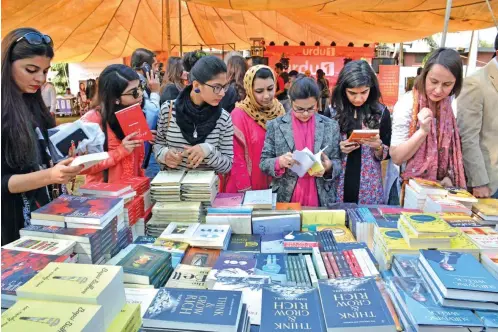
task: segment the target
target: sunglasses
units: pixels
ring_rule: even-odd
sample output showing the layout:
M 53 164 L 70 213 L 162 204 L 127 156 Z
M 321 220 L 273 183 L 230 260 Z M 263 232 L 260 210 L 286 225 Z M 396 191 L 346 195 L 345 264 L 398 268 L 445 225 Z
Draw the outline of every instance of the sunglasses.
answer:
M 138 87 L 133 89 L 129 92 L 121 95 L 124 96 L 129 95 L 136 99 L 143 95 L 143 91 L 141 87 Z
M 209 84 L 205 83 L 203 84 L 212 88 L 214 93 L 217 94 L 219 94 L 221 91 L 222 90 L 226 93 L 228 90 L 230 86 L 230 83 L 228 83 L 222 86 L 221 85 L 217 85 L 213 86 Z
M 17 43 L 24 39 L 25 40 L 31 45 L 40 45 L 44 43 L 52 47 L 53 47 L 53 41 L 50 36 L 41 34 L 37 32 L 29 32 L 24 35 L 15 41 Z

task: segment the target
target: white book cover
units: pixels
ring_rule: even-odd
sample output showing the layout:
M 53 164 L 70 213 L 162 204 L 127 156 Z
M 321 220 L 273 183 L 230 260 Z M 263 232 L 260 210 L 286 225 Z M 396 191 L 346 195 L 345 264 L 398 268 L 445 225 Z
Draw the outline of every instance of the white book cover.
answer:
M 165 211 L 163 212 L 169 212 L 173 213 L 173 211 L 178 210 L 178 211 L 183 212 L 183 211 L 194 212 L 199 212 L 201 207 L 201 203 L 199 202 L 157 202 L 154 206 L 152 212 L 153 210 L 153 213 Z
M 71 240 L 64 240 L 52 238 L 37 237 L 31 236 L 24 236 L 19 239 L 6 245 L 2 246 L 3 249 L 32 252 L 34 253 L 52 255 L 63 255 L 72 253 L 76 242 Z
M 182 185 L 200 185 L 209 186 L 213 185 L 216 180 L 216 175 L 214 171 L 189 171 L 181 182 Z
M 312 285 L 316 287 L 318 284 L 318 278 L 312 259 L 310 255 L 304 255 L 305 260 L 310 278 Z
M 233 234 L 252 234 L 251 215 L 206 215 L 206 224 L 219 225 L 229 225 L 232 229 Z
M 78 166 L 83 165 L 85 170 L 109 158 L 109 156 L 108 152 L 102 152 L 98 153 L 94 153 L 76 157 L 69 166 Z
M 159 237 L 160 238 L 174 240 L 185 240 L 191 238 L 194 234 L 197 229 L 200 225 L 199 223 L 176 223 L 174 222 L 169 224 L 167 228 L 164 231 Z
M 151 182 L 151 186 L 160 186 L 168 184 L 171 185 L 177 185 L 181 182 L 185 175 L 185 171 L 183 170 L 179 170 L 181 171 L 160 171 L 154 178 Z
M 219 277 L 216 281 L 212 289 L 215 290 L 223 290 L 242 291 L 242 300 L 247 306 L 251 325 L 261 325 L 262 292 L 264 285 L 270 284 L 270 277 L 266 276 L 249 276 L 245 277 Z
M 243 205 L 246 206 L 254 206 L 265 205 L 272 206 L 273 204 L 273 194 L 271 189 L 267 189 L 269 190 L 255 190 L 247 191 L 245 194 Z
M 328 279 L 328 275 L 322 258 L 318 247 L 313 247 L 312 258 L 315 267 L 315 271 L 316 271 L 319 278 L 320 279 Z
M 156 295 L 157 295 L 158 289 L 142 288 L 125 288 L 126 302 L 130 304 L 140 304 L 141 314 L 142 318 Z

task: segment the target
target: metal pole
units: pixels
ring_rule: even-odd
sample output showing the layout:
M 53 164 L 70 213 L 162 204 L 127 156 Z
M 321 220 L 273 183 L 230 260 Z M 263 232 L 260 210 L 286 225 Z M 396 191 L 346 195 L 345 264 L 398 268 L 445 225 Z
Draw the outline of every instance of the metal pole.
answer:
M 399 48 L 400 46 L 399 57 L 399 66 L 403 66 L 404 60 L 404 53 L 403 44 L 401 41 Z
M 447 0 L 445 16 L 444 27 L 441 42 L 440 47 L 444 47 L 445 45 L 448 28 L 450 17 L 452 4 L 452 0 Z
M 179 12 L 179 36 L 180 52 L 180 56 L 183 56 L 183 46 L 182 29 L 182 13 L 181 4 L 182 6 L 181 0 L 178 0 Z
M 165 38 L 166 40 L 167 43 L 166 48 L 167 46 L 168 57 L 170 57 L 171 47 L 171 39 L 170 8 L 170 0 L 163 0 L 163 13 L 165 13 L 165 17 L 163 17 L 163 33 L 165 32 L 166 36 L 166 39 L 163 34 L 162 38 L 163 43 Z

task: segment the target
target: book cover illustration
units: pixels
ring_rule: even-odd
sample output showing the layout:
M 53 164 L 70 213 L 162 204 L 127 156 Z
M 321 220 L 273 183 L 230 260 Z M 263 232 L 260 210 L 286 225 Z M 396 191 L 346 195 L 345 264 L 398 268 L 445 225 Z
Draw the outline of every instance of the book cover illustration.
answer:
M 393 270 L 396 270 L 401 277 L 420 277 L 420 273 L 417 266 L 418 264 L 418 255 L 407 255 L 395 254 L 393 260 Z
M 125 273 L 151 276 L 158 269 L 170 258 L 170 254 L 159 250 L 154 249 L 139 245 L 137 245 L 131 252 L 126 255 L 126 257 L 117 264 L 123 267 Z
M 222 251 L 216 263 L 213 268 L 211 276 L 212 274 L 217 279 L 220 277 L 247 277 L 251 275 L 255 274 L 255 269 L 257 264 L 257 260 L 255 254 L 251 253 L 237 252 L 232 252 Z
M 208 290 L 186 289 L 161 288 L 146 312 L 144 318 L 144 327 L 178 328 L 178 323 L 184 323 L 183 328 L 190 329 L 198 324 L 205 324 L 204 328 L 209 325 L 218 327 L 223 326 L 236 326 L 238 322 L 241 308 L 242 307 L 241 292 L 217 290 L 217 291 Z M 215 331 L 210 329 L 204 331 Z
M 189 288 L 206 289 L 206 283 L 207 277 L 211 269 L 210 267 L 202 267 L 180 264 L 176 268 L 173 272 L 168 281 L 165 287 L 185 288 Z
M 30 280 L 50 262 L 64 262 L 70 257 L 66 255 L 64 256 L 39 254 L 28 252 L 2 249 L 1 252 L 1 290 L 2 294 L 16 295 L 17 288 L 23 285 Z
M 193 235 L 192 239 L 198 241 L 216 241 L 220 239 L 224 239 L 227 235 L 229 233 L 230 227 L 229 225 L 200 225 L 196 230 Z
M 402 216 L 405 220 L 407 225 L 411 227 L 415 231 L 418 233 L 439 233 L 448 235 L 453 236 L 457 234 L 457 231 L 442 219 L 440 217 L 438 214 L 420 213 L 409 213 L 403 212 Z
M 209 249 L 190 247 L 186 253 L 186 254 L 181 263 L 184 264 L 202 267 L 213 267 L 217 260 L 220 254 L 220 250 L 214 249 Z
M 287 280 L 287 276 L 285 264 L 285 258 L 286 254 L 256 254 L 256 265 L 254 270 L 254 274 L 259 275 L 266 275 L 271 277 L 272 282 L 278 283 L 285 284 Z
M 261 236 L 257 235 L 236 234 L 232 234 L 229 245 L 227 249 L 230 251 L 243 251 L 256 252 L 260 252 L 261 246 Z

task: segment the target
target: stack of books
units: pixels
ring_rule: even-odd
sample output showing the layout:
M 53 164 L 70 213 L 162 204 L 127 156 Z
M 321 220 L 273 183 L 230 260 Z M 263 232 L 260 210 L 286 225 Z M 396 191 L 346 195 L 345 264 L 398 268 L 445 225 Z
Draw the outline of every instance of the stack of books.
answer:
M 349 226 L 357 241 L 361 242 L 365 242 L 371 248 L 373 248 L 374 234 L 376 223 L 376 219 L 372 212 L 370 208 L 364 207 L 347 210 L 347 214 L 349 219 Z
M 479 220 L 481 218 L 476 215 L 469 216 L 469 215 L 458 213 L 443 213 L 440 218 L 447 222 L 450 226 L 455 227 L 480 227 L 482 226 Z
M 322 252 L 321 255 L 329 279 L 351 278 L 372 277 L 378 276 L 379 272 L 370 257 L 366 249 L 354 249 L 350 250 L 347 250 L 335 252 Z
M 407 243 L 412 248 L 420 249 L 421 248 L 435 248 L 446 249 L 451 248 L 451 237 L 455 236 L 459 233 L 458 230 L 452 227 L 437 214 L 423 213 L 411 213 L 403 212 L 398 223 L 398 229 Z
M 143 317 L 146 311 L 159 290 L 152 288 L 125 288 L 126 303 L 131 304 L 140 304 L 140 316 Z
M 216 208 L 212 207 L 207 209 L 206 224 L 225 225 L 230 225 L 234 234 L 252 234 L 252 228 L 251 224 L 252 216 L 252 211 L 253 211 L 251 207 L 242 207 L 220 208 Z
M 197 223 L 200 221 L 201 207 L 201 203 L 197 202 L 157 202 L 152 209 L 153 217 L 147 224 L 147 236 L 154 236 L 158 237 L 167 227 L 170 223 L 174 222 L 193 223 Z
M 408 185 L 405 186 L 404 208 L 409 208 L 423 210 L 427 196 L 428 195 L 439 195 L 446 196 L 448 192 L 439 182 L 418 178 L 413 178 L 415 179 L 410 179 Z
M 481 253 L 498 254 L 498 231 L 490 227 L 462 227 L 461 230 L 479 249 Z
M 137 196 L 131 201 L 127 203 L 125 203 L 124 210 L 124 217 L 125 223 L 129 226 L 133 226 L 138 222 L 140 218 L 143 218 L 145 211 L 144 198 L 141 196 Z
M 484 253 L 481 256 L 481 260 L 484 267 L 497 279 L 498 279 L 498 254 Z
M 133 190 L 131 185 L 124 183 L 89 183 L 82 185 L 79 189 L 79 193 L 86 196 L 105 197 L 123 198 L 125 204 L 133 200 L 137 193 Z
M 243 206 L 247 207 L 251 207 L 256 210 L 271 210 L 273 207 L 273 194 L 271 189 L 266 190 L 251 190 L 246 192 L 244 199 Z
M 226 250 L 230 241 L 231 233 L 231 229 L 229 225 L 208 225 L 196 223 L 171 223 L 159 237 L 163 239 L 185 242 L 194 247 L 200 247 L 208 249 L 217 249 Z
M 489 198 L 487 199 L 479 199 L 477 203 L 474 204 L 472 209 L 474 213 L 480 217 L 484 221 L 482 224 L 486 225 L 493 226 L 498 229 L 498 200 Z
M 143 201 L 143 213 L 137 221 L 132 227 L 133 234 L 140 235 L 145 235 L 145 222 L 149 217 L 151 213 L 152 207 L 152 200 L 150 188 L 150 179 L 146 177 L 130 177 L 125 179 L 121 179 L 119 183 L 125 183 L 131 185 L 133 190 L 137 193 L 137 197 L 141 197 Z
M 1 248 L 1 255 L 2 264 L 1 269 L 1 304 L 3 309 L 12 307 L 17 299 L 16 290 L 27 282 L 32 278 L 50 262 L 65 262 L 70 263 L 73 259 L 68 255 L 57 255 L 41 254 L 23 251 L 8 250 Z
M 211 204 L 215 198 L 218 191 L 218 178 L 214 171 L 189 171 L 185 176 L 181 182 L 181 197 L 182 201 L 198 202 L 202 203 L 202 216 L 206 216 L 207 209 Z
M 433 213 L 458 213 L 465 214 L 471 216 L 473 211 L 460 202 L 449 198 L 450 197 L 439 195 L 427 195 L 427 197 L 424 206 L 424 212 Z
M 399 230 L 395 229 L 387 228 L 377 228 L 376 231 L 374 241 L 373 253 L 376 259 L 379 263 L 380 270 L 389 270 L 392 263 L 393 255 L 398 254 L 417 254 L 418 250 L 410 247 L 403 237 Z
M 236 291 L 212 290 L 165 288 L 161 288 L 147 310 L 143 319 L 143 329 L 146 331 L 150 330 L 157 331 L 181 331 L 228 332 L 248 331 L 250 323 L 246 305 L 244 305 L 241 297 L 243 293 Z
M 110 326 L 106 332 L 116 332 L 133 331 L 137 331 L 141 328 L 142 324 L 142 319 L 140 307 L 140 304 L 134 304 L 126 303 L 119 313 L 114 319 Z
M 176 267 L 168 281 L 164 287 L 175 288 L 202 289 L 207 289 L 206 280 L 211 268 L 209 267 L 192 266 L 192 265 L 181 264 Z
M 164 251 L 170 253 L 172 257 L 172 265 L 174 269 L 182 260 L 189 246 L 188 244 L 184 242 L 172 241 L 165 239 L 158 238 L 149 236 L 140 236 L 135 239 L 134 243 L 158 250 Z
M 479 200 L 466 190 L 462 188 L 459 188 L 451 187 L 449 188 L 444 188 L 448 191 L 447 196 L 447 198 L 458 202 L 464 205 L 467 209 L 472 210 L 473 205 L 477 203 L 478 201 Z
M 17 240 L 6 245 L 2 246 L 2 250 L 10 250 L 30 252 L 39 254 L 58 255 L 69 255 L 73 254 L 73 249 L 76 243 L 75 241 L 50 238 L 39 237 L 29 236 L 23 236 Z
M 123 267 L 125 287 L 134 288 L 152 286 L 158 288 L 164 285 L 167 281 L 173 270 L 171 257 L 170 253 L 139 245 L 130 245 L 126 248 L 131 248 L 131 250 L 123 250 L 107 264 L 109 264 Z
M 244 193 L 218 193 L 215 198 L 211 205 L 214 208 L 225 208 L 229 209 L 230 208 L 241 207 L 243 203 L 244 199 Z
M 151 182 L 151 195 L 153 200 L 157 202 L 179 202 L 181 199 L 181 186 L 180 184 L 185 175 L 185 171 L 163 171 L 159 172 L 156 176 Z
M 100 306 L 103 311 L 103 322 L 104 328 L 96 329 L 93 331 L 102 331 L 110 327 L 112 322 L 119 313 L 126 303 L 125 295 L 123 285 L 123 271 L 121 267 L 78 264 L 57 263 L 51 262 L 42 270 L 30 280 L 17 289 L 17 295 L 19 299 L 50 301 L 50 304 L 44 303 L 47 310 L 54 307 L 60 308 L 56 302 L 63 302 L 63 305 L 70 307 L 73 302 L 79 305 L 89 305 Z M 76 312 L 86 312 L 74 308 L 72 315 Z M 42 310 L 31 317 L 39 317 Z M 43 317 L 52 317 L 44 314 Z

